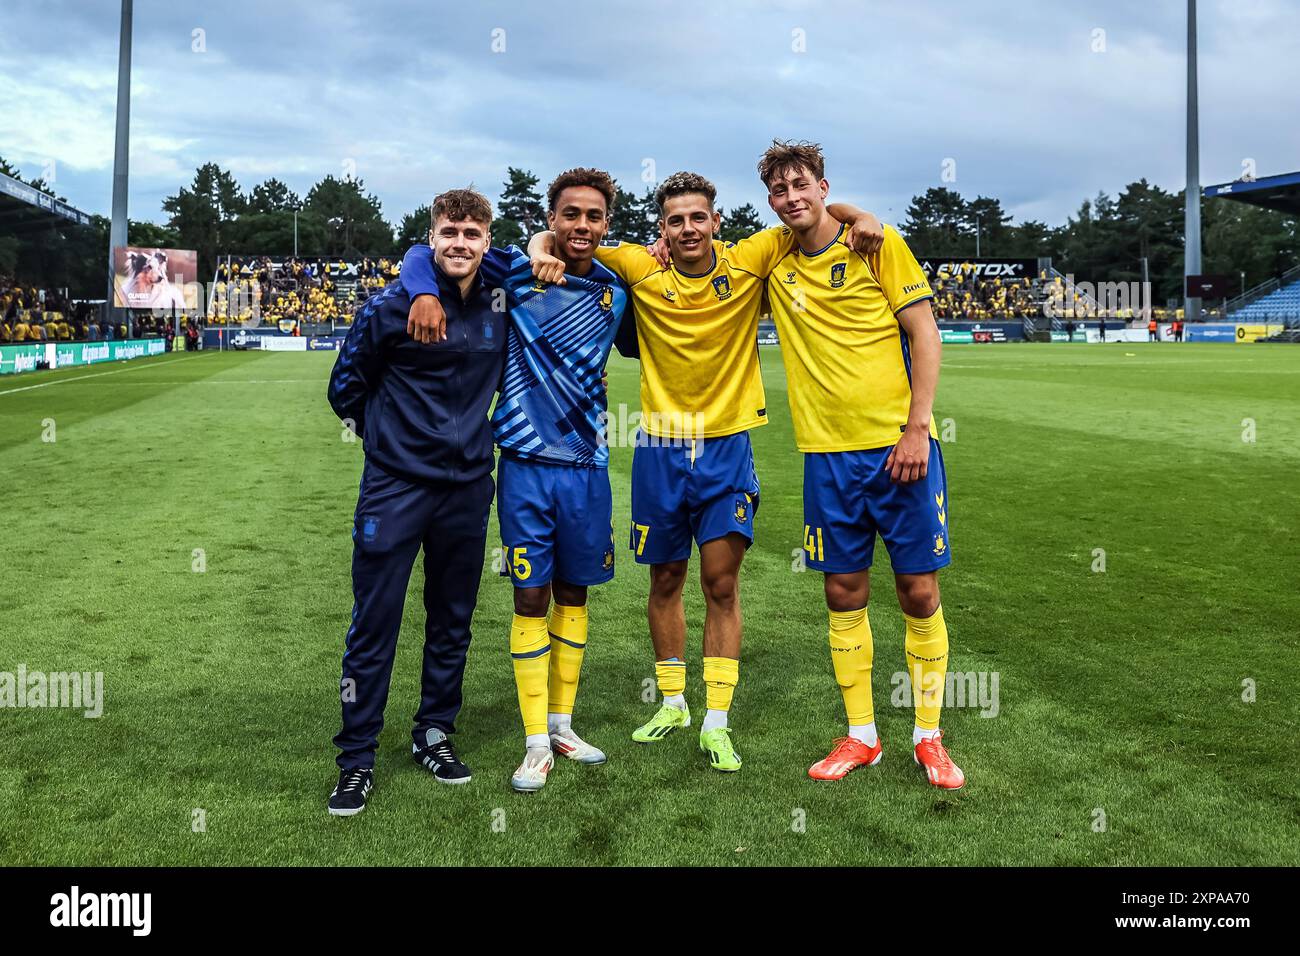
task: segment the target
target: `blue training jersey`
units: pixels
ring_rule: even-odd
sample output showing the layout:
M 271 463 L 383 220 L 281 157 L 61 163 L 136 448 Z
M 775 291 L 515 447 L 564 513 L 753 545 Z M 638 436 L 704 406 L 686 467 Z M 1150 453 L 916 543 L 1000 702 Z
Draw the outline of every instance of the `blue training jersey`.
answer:
M 510 320 L 507 326 L 505 366 L 501 393 L 491 417 L 495 441 L 503 451 L 521 459 L 590 467 L 608 467 L 608 453 L 604 425 L 608 402 L 601 378 L 628 302 L 627 290 L 613 273 L 595 261 L 585 278 L 566 273 L 566 285 L 546 285 L 534 279 L 528 257 L 514 245 L 506 249 L 489 249 L 481 266 L 484 285 L 505 289 Z M 413 247 L 402 262 L 401 281 L 411 296 L 437 292 L 432 249 L 426 245 Z

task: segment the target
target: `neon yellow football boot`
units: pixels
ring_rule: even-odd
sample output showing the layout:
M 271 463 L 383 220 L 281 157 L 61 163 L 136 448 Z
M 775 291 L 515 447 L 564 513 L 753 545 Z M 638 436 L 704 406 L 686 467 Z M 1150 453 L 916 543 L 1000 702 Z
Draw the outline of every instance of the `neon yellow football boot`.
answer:
M 710 765 L 713 769 L 726 772 L 738 771 L 742 767 L 742 762 L 731 741 L 731 729 L 727 727 L 719 727 L 700 733 L 700 749 L 709 756 Z
M 664 703 L 649 721 L 632 732 L 632 739 L 639 743 L 655 743 L 680 728 L 689 727 L 691 722 L 689 710 L 686 706 L 680 708 Z

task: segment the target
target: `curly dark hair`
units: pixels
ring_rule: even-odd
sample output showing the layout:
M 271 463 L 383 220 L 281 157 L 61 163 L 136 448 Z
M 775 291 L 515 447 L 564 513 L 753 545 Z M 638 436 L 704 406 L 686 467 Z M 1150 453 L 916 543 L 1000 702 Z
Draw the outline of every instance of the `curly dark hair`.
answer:
M 558 198 L 564 189 L 572 187 L 590 187 L 596 189 L 605 197 L 607 212 L 613 209 L 617 191 L 614 181 L 608 172 L 593 168 L 580 167 L 567 170 L 558 175 L 549 186 L 547 193 L 549 210 L 554 213 Z
M 717 194 L 716 187 L 708 180 L 696 173 L 681 171 L 671 175 L 661 182 L 655 193 L 655 198 L 660 214 L 663 215 L 664 205 L 668 199 L 687 194 L 700 194 L 706 197 L 712 210 Z

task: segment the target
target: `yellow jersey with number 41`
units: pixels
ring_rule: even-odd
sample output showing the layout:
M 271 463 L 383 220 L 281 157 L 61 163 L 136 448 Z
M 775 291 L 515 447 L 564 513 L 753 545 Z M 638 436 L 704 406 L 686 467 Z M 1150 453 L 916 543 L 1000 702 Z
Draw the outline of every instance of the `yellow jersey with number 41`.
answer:
M 648 434 L 663 438 L 721 437 L 766 424 L 767 411 L 758 358 L 757 333 L 764 282 L 776 263 L 795 245 L 790 229 L 782 226 L 764 230 L 733 244 L 714 239 L 712 267 L 696 275 L 661 266 L 641 245 L 626 243 L 597 246 L 596 259 L 630 286 L 635 309 L 641 367 L 640 384 L 642 427 Z
M 848 227 L 842 226 L 834 241 L 818 252 L 808 253 L 796 246 L 779 261 L 768 279 L 767 287 L 783 354 L 797 447 L 805 453 L 876 449 L 896 444 L 906 424 L 912 399 L 909 343 L 895 313 L 933 295 L 927 278 L 898 231 L 886 224 L 881 250 L 867 259 L 846 244 Z

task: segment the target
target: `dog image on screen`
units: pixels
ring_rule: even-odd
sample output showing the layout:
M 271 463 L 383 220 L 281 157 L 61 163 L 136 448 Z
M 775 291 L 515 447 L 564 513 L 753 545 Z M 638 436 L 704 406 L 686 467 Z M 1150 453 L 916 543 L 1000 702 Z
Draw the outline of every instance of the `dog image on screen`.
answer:
M 167 308 L 173 306 L 184 308 L 183 296 L 169 281 L 167 273 L 168 258 L 165 251 L 156 249 L 151 252 L 138 251 L 134 250 L 128 253 L 126 265 L 127 277 L 122 287 L 124 301 L 130 308 Z

